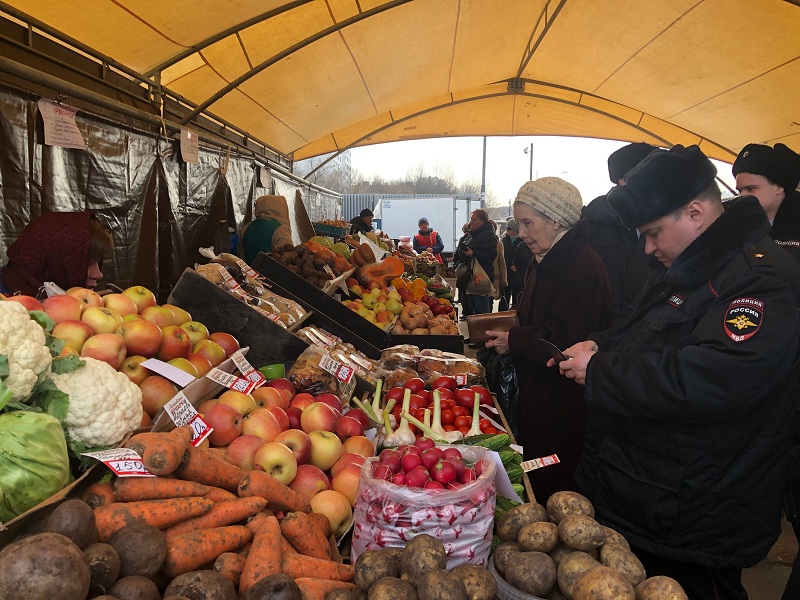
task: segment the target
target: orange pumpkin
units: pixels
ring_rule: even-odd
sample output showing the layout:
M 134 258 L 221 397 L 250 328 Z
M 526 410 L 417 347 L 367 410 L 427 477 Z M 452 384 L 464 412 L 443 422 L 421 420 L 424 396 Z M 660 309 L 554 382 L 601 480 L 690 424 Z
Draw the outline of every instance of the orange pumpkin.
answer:
M 358 271 L 359 280 L 365 285 L 369 287 L 374 282 L 381 284 L 391 280 L 402 274 L 404 270 L 404 264 L 399 258 L 389 256 L 379 263 L 363 266 Z

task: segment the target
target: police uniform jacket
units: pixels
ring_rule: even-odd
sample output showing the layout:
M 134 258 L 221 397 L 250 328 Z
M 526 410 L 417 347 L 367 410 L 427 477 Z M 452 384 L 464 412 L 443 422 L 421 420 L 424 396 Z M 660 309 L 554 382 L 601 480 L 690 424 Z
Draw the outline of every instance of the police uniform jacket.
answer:
M 754 564 L 766 555 L 779 533 L 781 502 L 791 431 L 794 389 L 786 382 L 798 354 L 800 281 L 800 267 L 767 236 L 769 223 L 755 197 L 743 197 L 735 202 L 666 269 L 655 270 L 629 319 L 618 328 L 593 336 L 600 349 L 588 363 L 585 391 L 589 414 L 584 450 L 576 476 L 579 488 L 593 501 L 599 521 L 621 532 L 633 546 L 670 559 L 711 566 L 741 568 Z
M 769 232 L 770 237 L 774 240 L 797 261 L 800 262 L 800 191 L 795 190 L 787 194 L 777 212 L 771 228 Z

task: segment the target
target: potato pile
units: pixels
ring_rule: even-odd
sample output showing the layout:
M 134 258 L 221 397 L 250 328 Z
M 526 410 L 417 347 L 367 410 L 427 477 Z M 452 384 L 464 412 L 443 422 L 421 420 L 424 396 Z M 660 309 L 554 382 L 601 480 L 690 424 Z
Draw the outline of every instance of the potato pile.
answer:
M 498 574 L 508 583 L 524 593 L 549 600 L 571 599 L 576 600 L 689 600 L 678 583 L 667 577 L 647 577 L 643 565 L 631 551 L 623 535 L 594 521 L 594 508 L 588 499 L 575 492 L 557 492 L 548 499 L 546 508 L 537 503 L 522 504 L 511 509 L 496 523 L 496 532 L 501 541 L 493 556 L 493 565 Z
M 270 256 L 297 275 L 303 278 L 316 287 L 323 288 L 327 282 L 340 275 L 352 267 L 346 259 L 332 251 L 322 248 L 316 255 L 310 248 L 305 245 L 294 246 L 287 244 L 274 249 Z
M 355 577 L 356 591 L 347 591 L 347 598 L 338 595 L 334 599 L 326 596 L 326 600 L 356 600 L 365 593 L 369 600 L 494 600 L 497 590 L 496 581 L 488 570 L 478 565 L 465 564 L 446 571 L 447 557 L 442 541 L 426 534 L 416 535 L 404 548 L 388 548 L 366 551 L 359 555 L 355 565 Z

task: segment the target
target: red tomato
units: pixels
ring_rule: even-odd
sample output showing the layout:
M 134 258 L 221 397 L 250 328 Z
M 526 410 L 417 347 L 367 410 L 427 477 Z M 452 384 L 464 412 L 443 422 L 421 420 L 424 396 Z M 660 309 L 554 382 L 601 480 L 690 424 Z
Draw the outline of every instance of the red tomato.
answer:
M 423 420 L 424 416 L 424 409 L 422 408 L 411 408 L 409 412 L 413 416 L 421 421 Z
M 447 432 L 450 432 L 455 430 L 455 427 L 451 424 L 447 424 L 449 425 L 443 425 L 443 429 Z
M 415 394 L 411 394 L 409 401 L 409 408 L 424 408 L 428 407 L 428 403 L 422 396 Z
M 485 429 L 487 430 L 482 430 L 483 433 L 488 434 L 496 435 L 505 432 L 503 432 L 492 426 Z
M 486 387 L 474 385 L 469 388 L 474 392 L 479 393 L 480 397 L 480 403 L 483 405 L 493 405 L 493 400 L 490 392 Z
M 404 396 L 405 388 L 401 387 L 394 387 L 387 391 L 385 397 L 385 401 L 387 402 L 393 398 L 399 405 L 401 403 Z
M 449 409 L 441 410 L 440 420 L 442 425 L 450 425 L 454 423 L 455 417 L 453 411 Z
M 472 409 L 474 405 L 475 392 L 469 388 L 457 390 L 455 396 L 455 400 L 457 404 L 466 408 Z
M 468 427 L 461 427 L 457 429 L 463 434 L 466 435 L 470 430 L 470 428 Z
M 461 416 L 465 416 L 470 413 L 462 406 L 456 406 L 452 408 L 452 411 L 456 417 Z
M 432 389 L 446 388 L 451 390 L 455 390 L 457 386 L 455 377 L 449 376 L 440 376 L 433 381 L 431 385 Z
M 455 408 L 456 404 L 454 400 L 450 399 L 451 400 L 442 400 L 440 403 L 442 410 Z
M 448 400 L 454 400 L 454 392 L 448 388 L 439 388 L 438 390 L 441 401 Z
M 468 430 L 471 426 L 472 422 L 472 418 L 467 416 L 459 416 L 455 418 L 453 425 L 460 430 L 464 427 Z
M 421 397 L 428 403 L 432 402 L 432 393 L 428 390 L 423 389 L 415 393 Z
M 425 385 L 423 380 L 419 378 L 412 378 L 405 382 L 404 388 L 412 390 L 411 391 L 413 395 L 424 389 Z
M 485 432 L 486 429 L 493 426 L 492 425 L 491 423 L 488 419 L 482 418 L 479 421 L 479 426 L 482 432 Z

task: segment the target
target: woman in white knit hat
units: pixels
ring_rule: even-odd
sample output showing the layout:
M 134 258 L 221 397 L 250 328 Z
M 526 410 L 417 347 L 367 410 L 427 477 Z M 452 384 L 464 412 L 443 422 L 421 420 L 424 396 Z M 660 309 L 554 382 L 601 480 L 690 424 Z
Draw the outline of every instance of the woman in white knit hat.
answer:
M 551 355 L 542 340 L 546 340 L 563 349 L 586 338 L 589 333 L 607 328 L 611 323 L 613 309 L 609 281 L 602 261 L 589 245 L 586 223 L 580 220 L 582 201 L 579 191 L 566 181 L 555 177 L 546 177 L 525 184 L 519 191 L 514 204 L 514 217 L 519 226 L 519 237 L 535 255 L 527 270 L 523 292 L 516 303 L 520 324 L 507 332 L 487 331 L 493 339 L 485 344 L 501 354 L 513 356 L 519 387 L 518 414 L 508 416 L 516 420 L 526 460 L 554 454 L 558 455 L 560 463 L 529 473 L 534 493 L 541 504 L 555 491 L 574 489 L 573 476 L 582 449 L 586 420 L 586 407 L 583 387 L 559 375 L 558 369 L 545 367 Z

